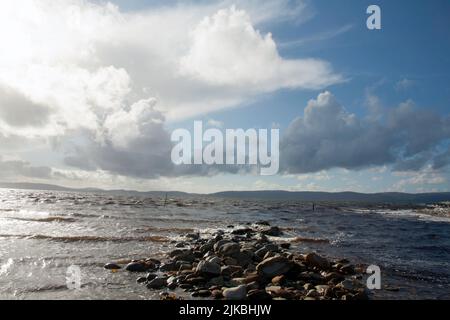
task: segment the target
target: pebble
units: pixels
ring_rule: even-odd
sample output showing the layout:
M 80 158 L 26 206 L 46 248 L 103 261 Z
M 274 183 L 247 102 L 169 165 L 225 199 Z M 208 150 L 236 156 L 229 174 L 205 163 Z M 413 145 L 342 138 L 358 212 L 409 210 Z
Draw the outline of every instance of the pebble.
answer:
M 111 270 L 119 270 L 122 268 L 118 265 L 113 263 L 109 263 L 105 265 L 104 264 L 104 269 Z
M 224 298 L 228 300 L 242 300 L 246 298 L 247 294 L 247 289 L 245 285 L 240 285 L 240 286 L 233 288 L 229 288 L 224 290 L 223 293 Z

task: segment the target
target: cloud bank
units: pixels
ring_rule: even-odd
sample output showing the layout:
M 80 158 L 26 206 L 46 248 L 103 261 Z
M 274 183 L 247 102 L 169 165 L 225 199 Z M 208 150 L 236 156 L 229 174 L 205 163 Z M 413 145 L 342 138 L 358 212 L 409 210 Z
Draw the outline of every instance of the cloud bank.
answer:
M 362 169 L 372 166 L 393 165 L 394 170 L 399 171 L 419 170 L 431 162 L 436 168 L 448 165 L 448 151 L 444 151 L 450 137 L 450 116 L 444 117 L 427 110 L 419 109 L 410 101 L 403 103 L 397 107 L 386 111 L 383 117 L 371 118 L 373 117 L 361 118 L 348 112 L 330 92 L 324 92 L 315 99 L 310 100 L 304 111 L 304 115 L 294 120 L 289 126 L 281 143 L 282 167 L 287 173 L 308 173 L 335 168 L 356 169 Z

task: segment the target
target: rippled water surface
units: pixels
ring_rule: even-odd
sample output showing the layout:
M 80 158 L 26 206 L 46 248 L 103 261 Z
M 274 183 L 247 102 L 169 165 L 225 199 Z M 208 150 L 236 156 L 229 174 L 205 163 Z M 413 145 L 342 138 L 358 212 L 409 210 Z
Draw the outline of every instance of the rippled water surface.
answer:
M 310 204 L 290 202 L 276 202 L 229 200 L 205 197 L 169 199 L 166 204 L 163 198 L 149 198 L 88 193 L 84 194 L 43 191 L 0 190 L 0 299 L 155 299 L 159 293 L 150 291 L 136 283 L 136 275 L 123 272 L 112 273 L 102 268 L 105 263 L 150 257 L 160 257 L 173 247 L 173 242 L 182 238 L 184 234 L 197 231 L 205 235 L 230 225 L 238 226 L 264 219 L 285 229 L 284 241 L 293 241 L 295 250 L 320 252 L 331 257 L 348 259 L 355 263 L 374 264 L 381 267 L 383 290 L 373 293 L 373 298 L 414 299 L 450 299 L 450 219 L 444 215 L 434 216 L 411 210 L 386 210 L 345 206 L 320 205 L 314 213 Z M 73 265 L 79 266 L 82 273 L 82 290 L 68 290 L 66 283 L 67 268 Z

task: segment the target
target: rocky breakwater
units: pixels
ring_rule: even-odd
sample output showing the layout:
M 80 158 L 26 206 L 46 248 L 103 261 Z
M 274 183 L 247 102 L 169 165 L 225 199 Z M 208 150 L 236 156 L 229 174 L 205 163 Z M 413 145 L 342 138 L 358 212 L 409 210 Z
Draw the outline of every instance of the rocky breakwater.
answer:
M 281 228 L 271 226 L 266 222 L 260 222 L 245 228 L 227 228 L 205 238 L 197 234 L 188 234 L 185 241 L 175 244 L 175 249 L 167 254 L 167 258 L 162 261 L 152 258 L 131 262 L 123 268 L 128 272 L 142 273 L 136 281 L 151 290 L 160 290 L 161 299 L 169 300 L 183 297 L 236 300 L 337 300 L 355 300 L 368 299 L 368 295 L 362 283 L 362 269 L 352 265 L 345 259 L 332 261 L 315 253 L 303 254 L 290 249 L 290 243 L 283 241 Z M 104 265 L 106 269 L 117 271 L 121 266 L 111 263 Z M 186 294 L 177 294 L 181 290 Z

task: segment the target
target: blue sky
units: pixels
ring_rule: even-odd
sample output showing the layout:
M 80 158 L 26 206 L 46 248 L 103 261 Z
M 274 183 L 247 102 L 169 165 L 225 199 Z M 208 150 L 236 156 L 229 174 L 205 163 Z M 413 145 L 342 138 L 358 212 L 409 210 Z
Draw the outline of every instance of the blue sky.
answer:
M 424 192 L 431 191 L 450 191 L 449 111 L 450 91 L 450 3 L 444 0 L 426 1 L 386 1 L 338 0 L 296 1 L 283 0 L 269 1 L 180 1 L 114 0 L 115 8 L 103 1 L 87 2 L 68 0 L 60 7 L 44 7 L 45 25 L 31 36 L 36 38 L 29 49 L 38 56 L 17 55 L 21 41 L 4 48 L 10 55 L 0 65 L 32 65 L 26 70 L 40 70 L 41 87 L 17 80 L 14 69 L 0 80 L 0 112 L 2 101 L 20 102 L 25 115 L 24 98 L 34 107 L 50 111 L 47 118 L 34 120 L 49 123 L 38 126 L 29 119 L 5 117 L 5 125 L 0 127 L 0 138 L 4 145 L 0 168 L 5 172 L 3 180 L 47 181 L 72 186 L 93 186 L 106 188 L 163 189 L 203 192 L 229 190 L 268 189 L 377 192 L 388 191 Z M 163 143 L 172 129 L 192 128 L 193 120 L 215 121 L 223 124 L 221 128 L 262 128 L 279 127 L 283 138 L 310 139 L 287 147 L 280 157 L 287 163 L 281 174 L 271 177 L 243 174 L 176 175 L 159 160 L 168 147 Z M 217 27 L 219 9 L 229 10 L 234 3 L 237 11 L 223 11 L 252 25 L 249 38 L 232 38 L 228 48 L 239 48 L 245 42 L 249 53 L 270 32 L 282 63 L 301 69 L 305 60 L 313 57 L 323 67 L 327 64 L 330 69 L 305 80 L 301 72 L 293 70 L 265 79 L 264 69 L 270 70 L 270 61 L 261 56 L 264 65 L 235 74 L 236 79 L 230 81 L 230 73 L 219 79 L 216 66 L 201 63 L 205 51 L 217 49 L 189 42 L 192 35 L 200 37 L 211 36 L 200 22 L 208 15 L 211 27 Z M 324 91 L 328 94 L 324 111 L 336 118 L 322 128 L 307 130 L 308 124 L 303 114 L 306 107 L 319 101 Z M 53 34 L 59 12 L 68 9 L 70 19 L 81 19 L 85 27 L 69 28 Z M 374 3 L 382 9 L 382 30 L 368 30 L 366 8 Z M 312 143 L 313 139 L 329 139 L 336 148 L 351 154 L 328 155 L 328 150 L 319 149 Z M 326 127 L 351 118 L 357 121 L 339 131 L 342 136 L 330 137 Z M 157 121 L 149 128 L 134 117 L 141 115 L 164 119 L 161 127 Z M 166 75 L 178 62 L 188 61 L 182 74 Z M 230 65 L 245 67 L 230 51 Z M 30 4 L 29 18 L 35 22 L 38 10 Z M 307 150 L 317 158 L 306 160 L 298 150 Z M 179 79 L 187 74 L 202 77 L 192 82 Z M 154 150 L 143 155 L 136 153 L 142 147 Z M 13 25 L 19 30 L 27 25 L 20 20 Z M 70 43 L 55 44 L 55 39 L 69 39 Z M 50 48 L 32 47 L 48 41 Z M 157 167 L 154 172 L 145 172 L 145 166 Z M 216 51 L 214 59 L 227 57 Z M 246 77 L 254 75 L 256 85 Z M 317 75 L 321 83 L 311 84 Z M 82 9 L 74 16 L 73 7 Z M 23 31 L 13 39 L 21 39 Z M 378 129 L 382 138 L 375 138 Z M 154 96 L 156 107 L 149 99 Z M 26 76 L 34 80 L 35 73 Z M 130 130 L 136 126 L 139 134 Z

